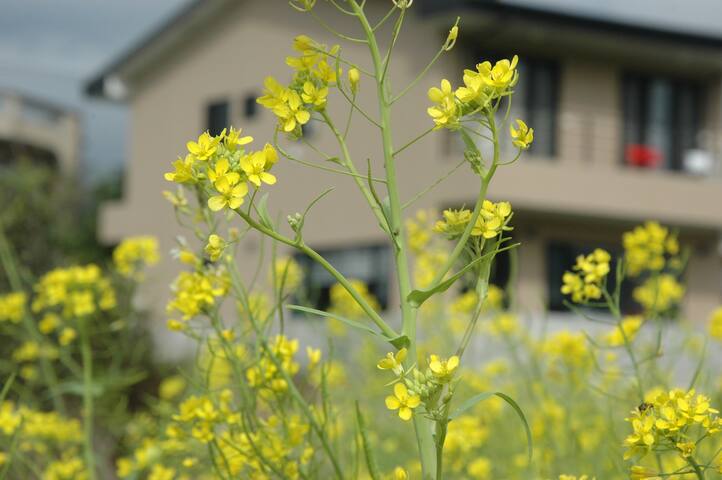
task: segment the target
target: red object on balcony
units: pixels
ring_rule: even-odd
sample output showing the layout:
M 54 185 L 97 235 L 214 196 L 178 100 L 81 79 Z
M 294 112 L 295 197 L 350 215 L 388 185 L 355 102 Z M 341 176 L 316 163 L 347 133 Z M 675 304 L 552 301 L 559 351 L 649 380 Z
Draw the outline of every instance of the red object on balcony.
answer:
M 626 147 L 625 154 L 626 163 L 631 166 L 643 168 L 656 168 L 662 160 L 662 154 L 658 149 L 642 144 L 631 144 Z

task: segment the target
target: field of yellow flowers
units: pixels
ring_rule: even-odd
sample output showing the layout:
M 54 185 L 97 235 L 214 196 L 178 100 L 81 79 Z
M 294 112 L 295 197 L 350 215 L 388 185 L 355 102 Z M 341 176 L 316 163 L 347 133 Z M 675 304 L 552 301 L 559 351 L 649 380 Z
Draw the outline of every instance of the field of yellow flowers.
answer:
M 472 208 L 411 211 L 399 196 L 391 118 L 394 102 L 425 77 L 428 68 L 396 95 L 391 91 L 388 72 L 392 49 L 412 0 L 394 0 L 385 18 L 368 19 L 362 0 L 330 1 L 323 4 L 356 18 L 365 36 L 353 39 L 335 31 L 342 40 L 365 43 L 370 57 L 361 63 L 345 57 L 340 45 L 327 47 L 302 34 L 294 40 L 289 79 L 267 78 L 260 103 L 278 118 L 276 135 L 262 146 L 233 126 L 214 136 L 206 132 L 192 140 L 164 178 L 175 188 L 164 193 L 190 239 L 181 239 L 172 254 L 180 266 L 165 312 L 168 331 L 188 337 L 195 349 L 188 362 L 166 366 L 154 362 L 148 326 L 155 317 L 136 308 L 134 298 L 162 254 L 154 237 L 129 237 L 114 250 L 108 263 L 58 267 L 33 280 L 24 275 L 15 249 L 0 229 L 0 264 L 11 287 L 0 299 L 0 479 L 416 479 L 540 480 L 709 479 L 722 477 L 721 370 L 711 361 L 722 337 L 722 308 L 713 313 L 704 331 L 679 320 L 687 253 L 674 231 L 651 220 L 622 235 L 618 259 L 600 247 L 579 257 L 562 277 L 567 308 L 579 318 L 573 330 L 528 315 L 515 303 L 513 285 L 492 285 L 489 280 L 498 253 L 516 254 L 511 203 L 489 201 L 485 194 L 498 168 L 510 168 L 534 142 L 534 130 L 521 119 L 507 118 L 518 76 L 517 58 L 481 63 L 463 72 L 463 85 L 455 87 L 446 79 L 428 90 L 430 128 L 416 140 L 445 128 L 464 140 L 467 174 L 478 178 L 479 189 Z M 304 222 L 323 193 L 302 212 L 289 214 L 283 225 L 268 214 L 279 161 L 297 161 L 279 142 L 299 140 L 311 119 L 332 131 L 340 153 L 331 166 L 306 162 L 307 166 L 352 177 L 391 245 L 400 304 L 388 319 L 365 283 L 345 276 L 304 241 Z M 343 132 L 325 108 L 333 98 L 349 103 L 348 126 L 354 114 L 377 126 L 384 152 L 379 177 L 356 164 Z M 327 310 L 314 309 L 304 279 L 306 272 L 293 253 L 318 264 L 335 279 Z M 239 265 L 238 244 L 248 234 L 267 238 L 275 247 L 255 265 Z M 377 91 L 378 113 L 365 112 L 355 101 L 360 87 Z M 639 312 L 628 316 L 623 308 L 622 288 L 630 283 Z M 453 48 L 460 33 L 458 20 L 430 64 Z M 291 7 L 313 16 L 316 0 L 292 0 Z M 376 29 L 393 21 L 393 33 L 383 49 Z M 502 158 L 501 137 L 507 135 L 517 151 L 512 158 Z M 482 154 L 477 136 L 490 144 L 492 155 Z M 247 269 L 259 272 L 247 282 Z

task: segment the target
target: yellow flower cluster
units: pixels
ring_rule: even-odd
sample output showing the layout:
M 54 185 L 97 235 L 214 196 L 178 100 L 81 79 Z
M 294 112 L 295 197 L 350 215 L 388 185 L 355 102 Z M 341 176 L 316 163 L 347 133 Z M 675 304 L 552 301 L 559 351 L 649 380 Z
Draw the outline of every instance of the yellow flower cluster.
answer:
M 272 276 L 275 280 L 274 289 L 281 289 L 283 286 L 283 290 L 287 292 L 296 290 L 301 284 L 304 275 L 301 266 L 291 257 L 281 257 L 274 260 Z
M 623 317 L 620 323 L 604 336 L 604 342 L 607 346 L 614 347 L 622 346 L 626 343 L 631 343 L 644 322 L 644 317 L 637 315 Z
M 174 421 L 183 426 L 190 426 L 192 437 L 202 443 L 210 443 L 216 436 L 216 426 L 220 424 L 231 425 L 240 423 L 240 417 L 232 407 L 233 392 L 226 388 L 214 398 L 208 395 L 198 396 L 192 396 L 183 401 L 179 407 L 179 413 L 173 416 Z
M 288 383 L 285 377 L 293 377 L 299 370 L 299 364 L 294 360 L 298 349 L 299 343 L 297 339 L 289 339 L 282 335 L 278 335 L 269 342 L 270 352 L 263 352 L 258 362 L 247 370 L 245 374 L 249 385 L 253 388 L 258 389 L 262 395 L 282 394 L 288 390 Z
M 435 129 L 446 128 L 454 129 L 459 128 L 459 122 L 463 116 L 481 112 L 493 107 L 494 101 L 511 94 L 511 90 L 518 80 L 518 73 L 516 69 L 519 58 L 515 55 L 512 60 L 504 59 L 497 62 L 493 65 L 487 61 L 477 64 L 475 70 L 465 69 L 463 77 L 464 86 L 458 87 L 455 91 L 448 80 L 442 79 L 440 88 L 432 87 L 428 92 L 428 97 L 435 105 L 428 108 L 427 112 L 436 125 Z
M 450 383 L 455 374 L 460 362 L 459 357 L 455 355 L 445 359 L 433 354 L 429 356 L 427 370 L 423 372 L 414 366 L 406 370 L 403 365 L 407 355 L 407 348 L 402 348 L 396 353 L 390 352 L 376 364 L 379 369 L 392 371 L 398 380 L 394 383 L 393 394 L 386 397 L 385 404 L 389 410 L 396 411 L 401 419 L 407 421 L 412 418 L 414 410 L 424 402 L 427 410 L 431 411 L 435 406 L 434 401 L 445 385 Z
M 580 332 L 573 333 L 565 330 L 563 330 L 548 337 L 542 346 L 543 351 L 549 355 L 553 361 L 559 361 L 563 364 L 572 367 L 572 366 L 581 367 L 588 365 L 591 359 L 585 335 Z
M 334 284 L 330 289 L 329 295 L 330 297 L 330 306 L 329 311 L 348 318 L 355 319 L 363 318 L 366 314 L 342 284 Z M 378 301 L 370 291 L 367 286 L 363 281 L 355 279 L 349 279 L 350 284 L 366 301 L 375 311 L 380 311 L 380 306 Z
M 23 292 L 13 292 L 11 293 L 0 296 L 0 322 L 4 322 L 19 323 L 25 314 L 27 303 L 27 295 Z
M 714 338 L 718 340 L 722 340 L 722 307 L 718 307 L 711 315 L 709 325 L 709 329 L 710 335 Z
M 684 457 L 689 457 L 694 452 L 696 444 L 705 437 L 719 433 L 722 429 L 722 421 L 718 416 L 718 410 L 711 407 L 709 398 L 692 390 L 686 391 L 677 389 L 658 394 L 650 403 L 645 403 L 633 411 L 627 421 L 631 424 L 633 432 L 626 438 L 625 443 L 628 449 L 624 458 L 642 457 L 652 450 L 657 452 L 666 451 L 675 451 Z
M 602 290 L 606 277 L 610 270 L 610 263 L 611 257 L 609 253 L 602 249 L 595 249 L 592 253 L 586 256 L 580 255 L 577 259 L 576 265 L 573 268 L 574 272 L 566 271 L 563 276 L 563 285 L 561 288 L 561 292 L 566 295 L 571 295 L 572 301 L 576 303 L 586 303 L 587 301 L 601 298 L 602 294 Z
M 414 254 L 418 255 L 423 253 L 429 244 L 432 238 L 431 231 L 431 218 L 436 216 L 435 212 L 426 210 L 418 210 L 413 218 L 409 218 L 405 222 L 409 247 Z
M 623 234 L 623 245 L 625 252 L 625 258 L 628 275 L 635 277 L 646 271 L 658 272 L 664 269 L 669 256 L 673 257 L 679 254 L 679 245 L 676 236 L 670 233 L 668 229 L 656 222 L 650 221 Z
M 174 295 L 165 308 L 169 314 L 176 312 L 181 314 L 184 321 L 189 320 L 204 311 L 215 305 L 218 298 L 223 296 L 227 293 L 230 281 L 225 271 L 221 269 L 212 270 L 208 269 L 193 272 L 185 271 L 181 272 L 174 282 L 171 288 Z
M 472 237 L 480 237 L 486 239 L 491 239 L 496 237 L 504 231 L 512 230 L 507 226 L 512 214 L 512 209 L 509 202 L 501 202 L 495 203 L 484 199 L 480 213 L 471 231 Z M 448 209 L 443 212 L 443 220 L 437 221 L 434 227 L 434 231 L 443 234 L 451 239 L 459 237 L 463 232 L 471 220 L 472 216 L 472 212 L 467 209 L 456 210 Z
M 218 211 L 227 208 L 234 210 L 242 205 L 248 192 L 248 181 L 256 188 L 260 188 L 263 183 L 270 185 L 276 184 L 276 177 L 268 172 L 278 160 L 278 154 L 271 144 L 266 144 L 261 150 L 246 152 L 245 148 L 240 148 L 252 142 L 252 136 L 241 137 L 241 131 L 232 127 L 228 130 L 224 129 L 218 136 L 212 136 L 207 132 L 202 133 L 196 142 L 190 140 L 187 144 L 188 153 L 184 159 L 179 159 L 173 162 L 174 171 L 165 174 L 165 180 L 181 184 L 200 184 L 208 197 L 208 205 L 211 210 Z M 175 198 L 171 196 L 172 202 L 176 204 Z
M 109 279 L 104 276 L 98 265 L 90 264 L 85 266 L 76 266 L 52 270 L 43 276 L 34 287 L 35 293 L 31 308 L 35 312 L 45 311 L 58 313 L 66 320 L 86 317 L 99 311 L 107 311 L 116 307 L 116 295 Z
M 139 236 L 124 239 L 113 251 L 113 261 L 116 269 L 123 277 L 139 279 L 140 272 L 143 267 L 155 265 L 159 261 L 158 242 L 156 238 L 151 236 Z
M 684 296 L 685 292 L 685 287 L 681 285 L 675 276 L 670 274 L 661 274 L 649 278 L 633 290 L 633 297 L 649 314 L 666 312 L 680 303 Z
M 258 103 L 269 109 L 277 116 L 280 128 L 287 133 L 293 132 L 297 137 L 301 135 L 301 126 L 309 122 L 311 118 L 311 111 L 325 109 L 329 87 L 335 85 L 337 80 L 337 68 L 328 63 L 328 58 L 332 58 L 338 55 L 339 47 L 335 46 L 329 50 L 304 34 L 295 38 L 293 47 L 300 55 L 296 57 L 288 57 L 286 62 L 295 72 L 289 86 L 281 85 L 274 77 L 267 77 L 264 83 L 265 87 L 264 95 L 257 99 Z
M 79 448 L 83 438 L 80 421 L 73 419 L 66 418 L 55 412 L 45 412 L 32 409 L 23 406 L 17 407 L 10 401 L 0 402 L 0 442 L 4 437 L 16 439 L 20 451 L 25 458 L 36 456 L 42 460 L 35 467 L 43 472 L 42 479 L 59 480 L 81 479 L 88 478 L 84 463 L 78 456 Z

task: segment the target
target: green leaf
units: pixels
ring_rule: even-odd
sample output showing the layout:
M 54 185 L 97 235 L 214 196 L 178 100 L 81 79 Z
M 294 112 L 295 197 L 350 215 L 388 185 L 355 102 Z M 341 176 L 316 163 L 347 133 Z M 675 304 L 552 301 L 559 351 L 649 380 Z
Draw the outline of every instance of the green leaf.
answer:
M 383 337 L 380 333 L 368 326 L 356 321 L 348 319 L 342 316 L 308 307 L 297 305 L 288 305 L 287 308 L 292 310 L 320 316 L 337 320 L 350 326 L 357 329 L 373 335 Z
M 421 306 L 428 298 L 437 293 L 442 293 L 452 286 L 457 280 L 479 263 L 492 257 L 500 252 L 514 248 L 521 244 L 517 243 L 497 249 L 481 256 L 468 264 L 452 276 L 429 289 L 423 290 L 414 290 L 406 297 L 412 307 L 417 308 Z
M 448 416 L 450 421 L 458 417 L 462 414 L 467 411 L 479 402 L 487 399 L 493 396 L 499 397 L 512 407 L 522 422 L 525 429 L 527 439 L 528 451 L 528 456 L 529 462 L 531 462 L 533 451 L 533 443 L 531 430 L 524 414 L 519 405 L 509 396 L 501 392 L 483 392 L 473 396 L 462 403 L 460 407 Z
M 364 420 L 358 401 L 356 401 L 356 416 L 358 428 L 361 436 L 364 454 L 369 474 L 372 480 L 380 480 L 381 477 L 378 468 L 372 448 L 368 438 Z
M 269 195 L 267 191 L 261 197 L 257 204 L 256 209 L 260 218 L 260 223 L 267 228 L 271 230 L 275 230 L 269 213 L 267 204 Z
M 59 391 L 61 392 L 70 394 L 78 396 L 83 396 L 85 390 L 85 386 L 83 382 L 77 381 L 73 381 L 69 382 L 64 382 L 59 385 Z M 99 383 L 94 383 L 89 384 L 88 387 L 90 392 L 93 397 L 100 397 L 104 393 L 105 389 L 103 385 Z
M 408 348 L 410 346 L 410 342 L 409 338 L 405 335 L 401 335 L 397 337 L 392 339 L 387 338 L 387 339 L 392 345 L 398 349 L 404 348 Z
M 2 404 L 6 397 L 17 375 L 17 371 L 14 371 L 10 376 L 5 382 L 3 386 L 2 391 L 0 391 L 0 404 Z

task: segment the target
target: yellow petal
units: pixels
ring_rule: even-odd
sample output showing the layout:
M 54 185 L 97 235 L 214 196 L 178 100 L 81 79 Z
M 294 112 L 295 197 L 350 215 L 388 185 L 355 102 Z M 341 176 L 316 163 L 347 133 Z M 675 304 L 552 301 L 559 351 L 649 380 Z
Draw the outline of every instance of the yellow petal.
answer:
M 399 409 L 399 417 L 403 420 L 407 421 L 411 419 L 412 415 L 412 410 L 407 407 L 403 407 Z
M 224 208 L 226 204 L 226 200 L 223 196 L 217 195 L 219 196 L 214 196 L 208 199 L 208 207 L 213 211 L 218 211 Z

